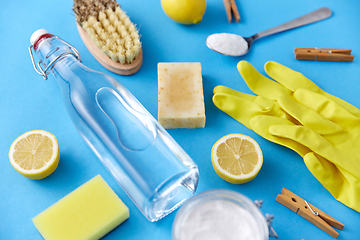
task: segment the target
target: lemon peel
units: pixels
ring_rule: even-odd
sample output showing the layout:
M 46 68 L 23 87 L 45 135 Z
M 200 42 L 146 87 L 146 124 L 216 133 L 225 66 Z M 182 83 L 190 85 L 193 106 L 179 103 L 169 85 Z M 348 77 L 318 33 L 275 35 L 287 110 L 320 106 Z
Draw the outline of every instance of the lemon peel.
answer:
M 206 9 L 206 0 L 161 0 L 161 5 L 163 10 L 166 14 L 169 17 L 176 22 L 183 24 L 189 25 L 192 24 L 198 24 L 201 22 Z

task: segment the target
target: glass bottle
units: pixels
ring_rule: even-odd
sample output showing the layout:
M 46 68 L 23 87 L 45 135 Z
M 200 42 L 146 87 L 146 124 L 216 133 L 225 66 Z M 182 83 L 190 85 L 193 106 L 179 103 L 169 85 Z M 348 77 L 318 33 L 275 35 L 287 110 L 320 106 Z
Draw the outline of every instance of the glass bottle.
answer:
M 196 190 L 198 182 L 198 167 L 188 155 L 153 117 L 126 88 L 110 76 L 90 69 L 82 64 L 77 50 L 60 38 L 49 33 L 43 29 L 38 29 L 31 37 L 29 50 L 35 70 L 47 80 L 48 70 L 54 75 L 61 90 L 66 109 L 75 127 L 88 145 L 144 215 L 152 222 L 160 219 L 174 210 L 191 197 Z M 41 60 L 36 65 L 32 55 L 33 50 Z

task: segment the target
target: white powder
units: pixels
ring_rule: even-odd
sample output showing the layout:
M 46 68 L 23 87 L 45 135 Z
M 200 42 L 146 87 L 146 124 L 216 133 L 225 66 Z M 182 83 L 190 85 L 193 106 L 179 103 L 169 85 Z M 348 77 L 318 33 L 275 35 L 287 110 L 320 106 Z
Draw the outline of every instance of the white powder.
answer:
M 238 205 L 230 201 L 224 200 L 212 200 L 204 203 L 198 206 L 184 218 L 180 231 L 180 240 L 259 240 L 261 236 L 258 230 L 257 223 L 254 217 L 247 211 Z
M 247 53 L 249 48 L 248 45 L 247 41 L 241 36 L 234 34 L 224 33 L 220 33 L 218 34 L 213 34 L 209 36 L 206 40 L 206 43 L 209 48 L 217 52 L 221 53 L 225 55 L 234 56 L 239 56 L 243 55 Z

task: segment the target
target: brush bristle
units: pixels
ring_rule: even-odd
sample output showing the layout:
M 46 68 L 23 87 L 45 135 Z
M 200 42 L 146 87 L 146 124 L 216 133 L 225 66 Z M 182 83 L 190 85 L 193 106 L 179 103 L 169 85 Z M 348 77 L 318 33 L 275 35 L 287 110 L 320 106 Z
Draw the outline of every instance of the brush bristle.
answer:
M 103 1 L 87 0 L 74 0 L 74 11 L 76 15 L 76 19 L 82 27 L 85 30 L 96 45 L 100 49 L 115 62 L 126 63 L 131 63 L 137 56 L 141 49 L 141 44 L 139 35 L 135 25 L 130 20 L 126 14 L 120 7 L 116 1 L 112 0 Z

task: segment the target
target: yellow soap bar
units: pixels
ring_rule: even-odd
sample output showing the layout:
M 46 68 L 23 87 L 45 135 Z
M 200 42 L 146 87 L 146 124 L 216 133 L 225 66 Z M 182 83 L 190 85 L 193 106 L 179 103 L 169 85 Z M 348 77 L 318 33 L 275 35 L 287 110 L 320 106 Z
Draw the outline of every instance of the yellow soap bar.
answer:
M 205 113 L 201 67 L 201 63 L 189 63 L 184 62 L 180 63 L 158 63 L 158 121 L 163 127 L 168 129 L 173 128 L 201 128 L 205 127 Z
M 45 240 L 79 240 L 86 239 L 88 240 L 101 238 L 124 221 L 129 218 L 129 211 L 127 207 L 100 175 L 98 175 L 84 184 L 36 216 L 32 220 L 39 232 Z

